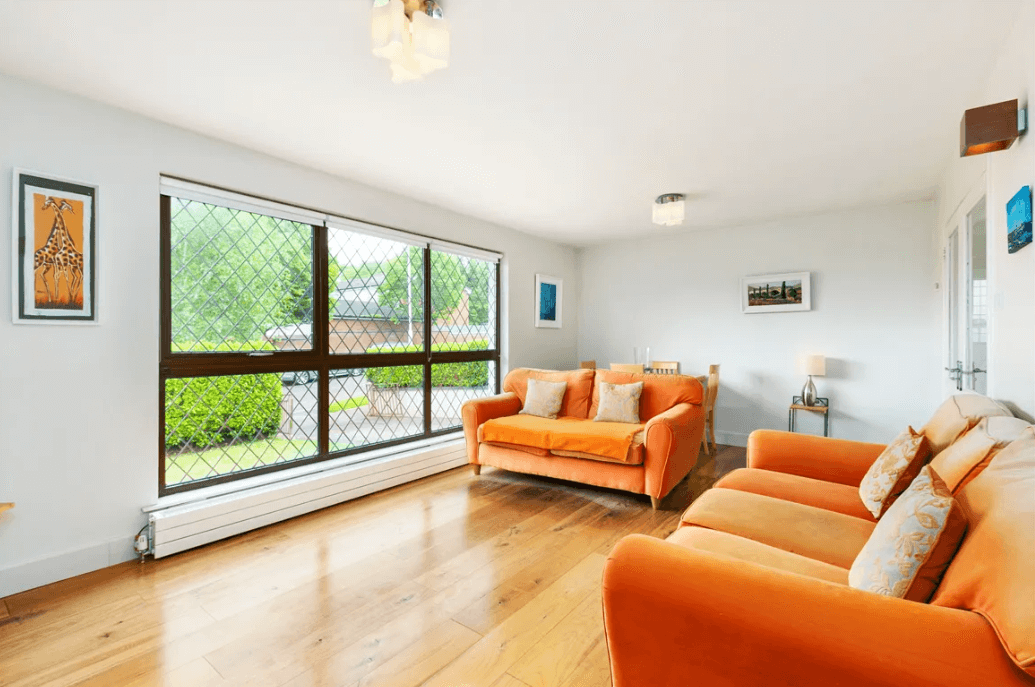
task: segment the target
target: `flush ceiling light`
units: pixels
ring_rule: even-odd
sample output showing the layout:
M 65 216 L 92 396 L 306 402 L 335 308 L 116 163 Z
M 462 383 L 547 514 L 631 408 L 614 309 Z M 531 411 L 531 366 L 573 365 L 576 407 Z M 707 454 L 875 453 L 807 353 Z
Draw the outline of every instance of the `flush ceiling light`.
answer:
M 673 226 L 682 224 L 685 214 L 685 196 L 682 194 L 664 194 L 657 198 L 653 206 L 652 219 L 653 223 L 665 226 Z
M 393 82 L 400 83 L 416 80 L 434 71 L 448 66 L 450 47 L 450 35 L 448 22 L 442 18 L 442 11 L 436 0 L 374 0 L 371 25 L 372 51 L 375 56 L 389 60 Z

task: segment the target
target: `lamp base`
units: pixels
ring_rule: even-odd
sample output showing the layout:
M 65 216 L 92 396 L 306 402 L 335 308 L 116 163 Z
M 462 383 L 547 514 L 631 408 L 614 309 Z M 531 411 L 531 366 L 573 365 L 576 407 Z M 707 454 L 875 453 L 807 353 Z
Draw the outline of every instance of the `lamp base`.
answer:
M 818 397 L 818 393 L 810 374 L 807 381 L 802 390 L 802 404 L 806 406 L 815 406 Z

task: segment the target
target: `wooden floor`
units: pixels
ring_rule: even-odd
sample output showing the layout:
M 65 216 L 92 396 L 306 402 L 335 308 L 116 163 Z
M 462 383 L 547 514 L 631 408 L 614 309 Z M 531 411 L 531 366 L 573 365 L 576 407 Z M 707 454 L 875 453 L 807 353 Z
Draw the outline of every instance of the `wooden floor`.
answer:
M 475 478 L 466 467 L 162 560 L 124 564 L 0 600 L 0 685 L 181 685 L 193 687 L 236 685 L 279 687 L 340 686 L 606 687 L 610 681 L 601 617 L 600 576 L 606 556 L 617 540 L 633 531 L 663 537 L 673 531 L 685 506 L 727 471 L 745 465 L 744 449 L 721 447 L 716 457 L 701 456 L 697 469 L 653 512 L 646 497 L 490 469 Z

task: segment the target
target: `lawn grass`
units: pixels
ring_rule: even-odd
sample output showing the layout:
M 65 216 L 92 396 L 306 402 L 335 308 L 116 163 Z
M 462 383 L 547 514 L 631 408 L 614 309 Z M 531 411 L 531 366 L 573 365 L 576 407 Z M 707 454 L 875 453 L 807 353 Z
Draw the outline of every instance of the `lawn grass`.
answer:
M 367 397 L 363 395 L 351 397 L 342 401 L 337 401 L 329 405 L 329 411 L 330 413 L 362 407 L 369 404 Z
M 295 460 L 316 455 L 318 449 L 315 441 L 273 438 L 263 440 L 166 456 L 166 484 L 171 485 L 238 472 L 252 468 Z

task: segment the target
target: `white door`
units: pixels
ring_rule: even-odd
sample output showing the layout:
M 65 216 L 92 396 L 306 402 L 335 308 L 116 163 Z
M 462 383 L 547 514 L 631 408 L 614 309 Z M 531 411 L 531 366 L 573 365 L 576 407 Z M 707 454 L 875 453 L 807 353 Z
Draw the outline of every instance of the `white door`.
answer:
M 947 240 L 944 252 L 944 267 L 943 272 L 946 286 L 945 299 L 947 350 L 945 361 L 945 369 L 948 373 L 946 392 L 962 390 L 962 363 L 959 350 L 960 320 L 959 314 L 960 296 L 959 282 L 960 272 L 959 249 L 959 230 L 953 230 Z
M 989 295 L 987 248 L 986 213 L 985 199 L 983 197 L 968 214 L 966 219 L 967 239 L 967 261 L 965 277 L 966 319 L 964 333 L 963 388 L 987 394 Z
M 983 196 L 969 204 L 969 210 L 949 225 L 944 252 L 946 333 L 945 362 L 947 391 L 971 390 L 987 394 L 989 311 L 989 280 L 987 254 L 986 200 Z

